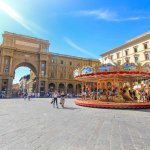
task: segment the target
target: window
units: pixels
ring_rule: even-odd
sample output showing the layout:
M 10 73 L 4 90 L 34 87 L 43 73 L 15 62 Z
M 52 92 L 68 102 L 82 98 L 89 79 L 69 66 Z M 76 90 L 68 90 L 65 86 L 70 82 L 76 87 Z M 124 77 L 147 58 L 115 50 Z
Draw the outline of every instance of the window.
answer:
M 117 53 L 117 59 L 120 58 L 120 53 Z
M 70 73 L 69 75 L 69 79 L 72 79 L 72 75 Z
M 51 62 L 54 63 L 54 59 L 52 59 Z
M 46 69 L 45 68 L 45 64 L 43 62 L 42 64 L 42 70 Z
M 148 49 L 148 44 L 146 43 L 143 44 L 144 48 L 144 49 Z
M 51 72 L 51 78 L 54 78 L 54 72 Z
M 43 45 L 41 46 L 43 51 L 47 52 L 48 50 L 48 46 Z
M 5 61 L 6 66 L 7 65 L 8 65 L 9 62 L 7 58 Z
M 41 68 L 41 73 L 43 77 L 45 74 L 46 64 L 45 60 L 43 63 L 42 61 Z
M 9 66 L 10 62 L 10 57 L 9 56 L 7 57 L 6 55 L 5 60 L 5 65 Z
M 135 56 L 135 63 L 138 63 L 138 56 Z
M 6 67 L 4 70 L 4 73 L 8 73 L 9 71 L 8 67 L 7 69 Z
M 125 56 L 128 56 L 128 50 L 125 50 Z
M 44 76 L 44 71 L 41 71 L 41 75 Z
M 117 63 L 120 64 L 121 64 L 121 60 L 118 60 Z
M 126 63 L 129 63 L 130 61 L 130 57 L 126 57 L 125 60 Z
M 61 72 L 60 77 L 61 78 L 63 78 L 63 74 Z
M 149 60 L 149 53 L 145 53 L 145 60 Z
M 70 62 L 70 67 L 72 64 L 72 62 Z
M 137 53 L 138 49 L 137 50 L 137 46 L 132 48 L 134 49 L 134 53 Z
M 111 54 L 110 59 L 113 60 L 113 55 L 112 56 Z
M 61 64 L 63 64 L 63 60 L 61 60 Z

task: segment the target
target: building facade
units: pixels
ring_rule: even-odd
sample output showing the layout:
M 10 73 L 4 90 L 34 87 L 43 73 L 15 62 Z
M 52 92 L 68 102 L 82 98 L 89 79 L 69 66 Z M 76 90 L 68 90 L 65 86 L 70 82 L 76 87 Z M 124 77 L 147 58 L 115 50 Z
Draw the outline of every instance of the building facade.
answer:
M 101 55 L 100 61 L 106 60 L 108 58 L 112 60 L 113 62 L 123 64 L 126 62 L 134 63 L 136 64 L 140 64 L 142 65 L 148 62 L 150 62 L 150 32 L 146 32 L 148 33 L 143 34 L 128 41 L 122 45 L 106 52 L 102 54 Z
M 12 92 L 12 85 L 13 79 L 15 75 L 15 71 L 18 67 L 23 66 L 29 67 L 32 70 L 30 74 L 29 87 L 34 86 L 34 92 L 43 93 L 48 92 L 52 92 L 55 90 L 62 91 L 62 90 L 69 93 L 76 93 L 80 91 L 81 85 L 83 83 L 78 83 L 74 80 L 73 76 L 73 72 L 77 66 L 83 66 L 88 65 L 92 66 L 98 64 L 100 60 L 93 59 L 89 59 L 58 54 L 49 52 L 49 45 L 50 45 L 49 41 L 23 35 L 8 32 L 4 32 L 3 37 L 3 41 L 0 47 L 0 91 L 6 91 L 7 95 L 7 97 L 11 96 Z
M 30 79 L 30 75 L 26 75 L 20 78 L 22 79 L 19 80 L 19 84 L 20 92 L 24 93 L 27 92 L 27 88 L 28 90 L 27 85 L 27 84 Z

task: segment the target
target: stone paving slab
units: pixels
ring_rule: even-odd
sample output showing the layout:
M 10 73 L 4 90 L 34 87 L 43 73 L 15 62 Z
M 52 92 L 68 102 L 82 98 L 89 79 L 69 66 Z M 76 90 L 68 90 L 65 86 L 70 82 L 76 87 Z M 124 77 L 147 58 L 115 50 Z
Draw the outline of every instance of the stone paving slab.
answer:
M 59 105 L 59 109 L 55 108 L 50 104 L 51 98 L 39 98 L 37 99 L 31 99 L 31 101 L 26 101 L 22 99 L 6 99 L 4 100 L 0 99 L 0 150 L 150 150 L 150 109 L 129 110 L 125 110 L 103 109 L 81 107 L 74 104 L 74 99 L 67 99 L 65 105 L 66 106 L 63 110 Z

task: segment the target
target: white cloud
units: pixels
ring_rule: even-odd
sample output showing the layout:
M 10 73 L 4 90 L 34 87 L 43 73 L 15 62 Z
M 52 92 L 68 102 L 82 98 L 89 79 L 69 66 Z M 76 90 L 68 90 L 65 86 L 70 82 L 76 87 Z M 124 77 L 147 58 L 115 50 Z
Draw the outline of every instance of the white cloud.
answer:
M 85 54 L 94 58 L 97 58 L 97 56 L 87 50 L 82 48 L 76 44 L 70 39 L 66 37 L 64 39 L 66 43 L 74 49 L 75 49 Z
M 122 21 L 133 21 L 146 19 L 150 19 L 150 17 L 149 16 L 145 17 L 142 17 L 139 16 L 135 17 L 130 17 L 122 19 L 119 20 Z
M 0 1 L 0 10 L 1 10 L 14 20 L 26 29 L 31 32 L 35 34 L 37 34 L 37 32 L 41 32 L 42 31 L 43 33 L 43 29 L 41 27 L 34 23 L 30 21 L 25 20 L 20 14 L 21 13 L 19 13 L 10 6 L 4 2 L 2 1 Z
M 75 14 L 82 16 L 92 16 L 97 19 L 99 20 L 112 21 L 118 22 L 127 21 L 136 21 L 144 19 L 150 19 L 150 16 L 146 16 L 142 17 L 144 16 L 127 17 L 120 17 L 118 13 L 113 11 L 111 11 L 108 9 L 97 9 L 93 10 L 85 10 L 76 12 Z
M 87 16 L 92 16 L 96 18 L 96 19 L 103 20 L 112 21 L 116 21 L 117 14 L 116 13 L 111 11 L 107 9 L 103 10 L 104 9 L 99 9 L 95 10 L 89 10 L 79 11 L 75 14 Z

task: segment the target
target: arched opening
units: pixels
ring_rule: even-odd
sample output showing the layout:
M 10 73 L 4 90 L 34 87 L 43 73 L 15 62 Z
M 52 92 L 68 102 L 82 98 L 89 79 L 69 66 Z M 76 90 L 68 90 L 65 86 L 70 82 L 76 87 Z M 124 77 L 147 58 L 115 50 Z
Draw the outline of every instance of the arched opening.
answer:
M 58 89 L 59 92 L 65 91 L 65 85 L 62 83 L 60 83 Z
M 11 93 L 13 94 L 10 94 L 14 97 L 21 97 L 24 95 L 22 94 L 29 93 L 34 93 L 34 96 L 37 90 L 37 80 L 36 73 L 37 75 L 36 69 L 32 64 L 26 63 L 22 63 L 18 65 L 14 68 L 14 78 L 12 84 L 12 89 Z
M 68 84 L 67 89 L 67 93 L 72 94 L 73 94 L 73 85 L 72 84 Z
M 81 85 L 82 84 L 78 84 L 77 83 L 76 88 L 77 95 L 81 93 L 82 90 Z
M 49 92 L 54 92 L 55 90 L 55 84 L 54 83 L 50 83 L 49 86 Z

